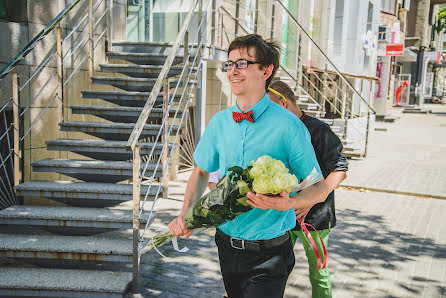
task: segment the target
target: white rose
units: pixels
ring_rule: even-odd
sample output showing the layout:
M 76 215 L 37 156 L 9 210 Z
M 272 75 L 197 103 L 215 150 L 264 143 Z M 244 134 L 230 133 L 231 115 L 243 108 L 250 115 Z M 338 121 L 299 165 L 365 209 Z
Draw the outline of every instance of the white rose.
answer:
M 272 179 L 273 192 L 271 193 L 276 194 L 277 194 L 281 192 L 282 190 L 286 190 L 288 185 L 288 181 L 287 178 L 284 174 L 278 173 L 280 174 L 275 174 Z
M 264 174 L 260 176 L 255 178 L 254 178 L 252 186 L 253 186 L 253 190 L 257 193 L 266 194 L 271 193 L 272 189 L 272 184 L 271 177 L 270 177 L 267 175 Z

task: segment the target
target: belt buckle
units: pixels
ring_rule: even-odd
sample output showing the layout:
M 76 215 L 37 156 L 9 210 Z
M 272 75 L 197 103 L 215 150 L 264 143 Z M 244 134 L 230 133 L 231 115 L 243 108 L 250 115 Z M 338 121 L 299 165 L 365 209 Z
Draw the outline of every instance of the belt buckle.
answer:
M 231 237 L 230 240 L 231 247 L 236 249 L 243 250 L 245 249 L 245 241 L 244 239 L 236 238 Z M 234 240 L 240 241 L 241 243 L 241 247 L 234 245 Z

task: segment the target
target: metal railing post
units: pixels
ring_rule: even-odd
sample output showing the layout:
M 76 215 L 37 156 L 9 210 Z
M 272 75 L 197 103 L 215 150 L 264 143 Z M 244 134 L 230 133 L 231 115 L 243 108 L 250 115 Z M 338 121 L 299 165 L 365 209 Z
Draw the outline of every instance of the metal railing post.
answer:
M 203 9 L 202 0 L 199 0 L 199 5 L 198 18 L 198 22 L 197 27 L 198 25 L 200 29 L 198 33 L 198 39 L 197 44 L 200 45 L 202 40 L 202 34 L 203 30 L 200 26 L 203 16 Z M 196 49 L 199 50 L 199 56 L 201 60 L 202 55 L 202 51 L 203 45 Z M 185 31 L 188 32 L 188 30 Z
M 139 183 L 140 173 L 140 149 L 138 145 L 135 145 L 133 152 L 133 244 L 132 267 L 132 272 L 133 278 L 132 283 L 133 287 L 133 291 L 136 292 L 138 288 L 139 266 L 140 261 L 139 250 L 139 240 L 140 236 L 139 231 L 140 222 L 139 224 L 140 194 L 140 187 Z
M 212 0 L 212 5 L 211 10 L 212 8 L 211 24 L 212 28 L 211 33 L 211 46 L 213 50 L 212 53 L 216 52 L 215 51 L 216 41 L 216 0 Z
M 185 66 L 185 74 L 188 74 L 188 66 L 189 60 L 188 62 L 189 48 L 188 40 L 189 38 L 189 32 L 190 31 L 186 30 L 184 36 L 183 59 L 183 63 Z M 186 88 L 187 78 L 188 80 L 187 75 L 184 75 L 183 80 L 183 88 Z
M 219 46 L 222 47 L 223 47 L 223 13 L 219 12 L 219 28 L 220 26 L 219 35 Z
M 89 0 L 89 10 L 88 12 L 89 24 L 89 71 L 90 79 L 93 75 L 94 57 L 94 50 L 93 37 L 94 39 L 93 32 L 93 26 L 94 22 L 93 17 L 94 19 L 93 12 L 93 1 L 95 0 Z
M 259 1 L 257 1 L 259 0 L 255 1 L 255 12 L 254 29 L 254 33 L 257 34 L 258 34 L 258 15 L 259 5 Z
M 107 27 L 106 46 L 106 52 L 110 52 L 112 48 L 112 32 L 113 6 L 113 0 L 107 0 L 106 3 L 106 9 L 108 9 L 107 20 Z
M 168 133 L 169 127 L 169 116 L 165 114 L 168 113 L 169 90 L 169 84 L 167 76 L 163 83 L 163 119 L 166 119 L 164 127 L 163 143 L 166 146 L 163 152 L 162 159 L 162 164 L 163 186 L 163 199 L 168 199 L 168 176 L 169 170 L 167 167 L 168 158 L 169 142 L 169 137 Z M 185 88 L 187 87 L 182 87 Z
M 275 15 L 275 2 L 273 2 L 272 6 L 271 23 L 270 39 L 273 39 L 274 37 L 274 31 Z
M 361 79 L 361 84 L 360 89 L 361 87 L 360 91 L 361 97 L 364 97 L 363 91 L 364 79 Z M 359 110 L 358 114 L 360 118 L 361 117 L 362 109 L 362 102 L 360 102 L 359 106 Z
M 325 103 L 326 105 L 326 100 L 328 100 L 327 95 L 328 88 L 328 84 L 327 75 L 328 77 L 327 68 L 327 64 L 325 64 L 325 66 L 323 76 L 323 83 L 324 87 L 323 96 L 323 100 L 321 104 L 322 106 L 322 111 L 325 115 L 326 110 Z
M 349 92 L 351 95 L 350 99 L 351 97 L 350 113 L 350 118 L 352 119 L 354 116 L 354 100 L 355 100 L 353 91 L 352 90 L 350 91 L 349 89 Z
M 57 70 L 58 78 L 59 80 L 57 89 L 59 101 L 57 103 L 57 113 L 59 122 L 63 122 L 64 118 L 64 101 L 63 84 L 64 86 L 63 77 L 63 61 L 62 38 L 62 30 L 59 23 L 56 29 L 56 40 L 57 62 Z
M 236 0 L 235 7 L 236 11 L 235 12 L 235 19 L 236 17 L 235 26 L 235 36 L 239 35 L 238 34 L 239 19 L 240 15 L 239 17 L 240 11 L 240 0 Z
M 20 182 L 20 160 L 21 156 L 20 143 L 20 120 L 19 116 L 20 112 L 19 99 L 19 80 L 17 72 L 13 72 L 12 75 L 12 84 L 13 106 L 13 113 L 14 135 L 14 186 L 17 186 Z
M 342 83 L 342 95 L 341 112 L 341 118 L 344 119 L 345 119 L 346 102 L 346 95 L 347 97 L 346 90 L 346 85 L 343 81 Z

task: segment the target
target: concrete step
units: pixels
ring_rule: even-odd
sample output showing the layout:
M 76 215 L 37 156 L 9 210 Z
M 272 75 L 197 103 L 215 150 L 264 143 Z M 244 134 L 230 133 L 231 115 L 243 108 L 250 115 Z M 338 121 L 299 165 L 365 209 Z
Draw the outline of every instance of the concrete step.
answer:
M 105 160 L 129 160 L 133 158 L 132 151 L 127 148 L 127 141 L 110 141 L 92 140 L 70 139 L 54 139 L 46 142 L 48 150 L 64 151 L 68 151 L 80 154 L 94 159 Z M 153 142 L 139 142 L 138 144 L 140 148 L 141 155 L 149 155 L 154 144 Z M 157 143 L 153 153 L 155 155 L 160 155 L 163 144 Z M 170 150 L 174 148 L 174 144 L 170 142 L 169 146 Z
M 112 50 L 115 52 L 119 52 L 142 53 L 162 53 L 167 55 L 170 51 L 173 43 L 167 42 L 144 42 L 122 41 L 115 42 L 114 41 L 112 45 Z M 183 48 L 181 44 L 178 55 L 183 55 Z M 192 47 L 192 53 L 194 53 L 197 45 Z M 191 45 L 189 43 L 189 49 L 191 49 Z
M 98 137 L 102 139 L 113 140 L 128 140 L 129 137 L 135 125 L 134 123 L 114 123 L 92 122 L 60 122 L 59 125 L 61 131 L 73 131 L 82 132 Z M 156 124 L 145 124 L 140 137 L 140 138 L 144 138 L 157 135 L 162 125 Z M 172 129 L 174 133 L 181 127 L 177 125 L 173 125 Z
M 0 224 L 17 225 L 38 225 L 64 227 L 80 227 L 99 228 L 122 229 L 132 229 L 133 220 L 132 219 L 132 210 L 111 209 L 103 208 L 70 207 L 50 206 L 30 206 L 16 205 L 0 211 Z M 140 219 L 140 224 L 145 225 L 148 220 L 148 211 Z
M 148 78 L 158 78 L 159 75 L 163 66 L 161 65 L 146 65 L 124 64 L 99 64 L 101 72 L 106 72 L 121 73 L 131 77 Z M 180 75 L 183 68 L 182 66 L 172 66 L 168 73 L 168 77 L 171 77 L 175 76 Z
M 78 201 L 87 200 L 91 200 L 114 201 L 118 203 L 133 200 L 133 184 L 120 184 L 106 183 L 86 182 L 60 181 L 29 181 L 20 184 L 15 187 L 16 193 L 18 196 L 55 198 L 67 199 L 74 199 Z M 162 193 L 164 189 L 159 185 L 153 185 L 151 186 L 148 198 L 152 200 L 159 188 L 159 192 Z M 141 185 L 141 198 L 142 200 L 149 189 L 149 185 Z
M 325 116 L 325 115 L 322 111 L 314 110 L 304 110 L 306 114 L 307 114 L 313 117 L 317 118 L 321 118 Z
M 72 114 L 83 114 L 94 115 L 113 122 L 130 123 L 136 123 L 143 109 L 142 107 L 110 106 L 71 106 Z M 148 118 L 149 122 L 163 119 L 163 108 L 152 108 Z M 169 117 L 174 118 L 176 113 L 176 119 L 180 119 L 182 115 L 182 109 L 176 112 L 176 108 L 172 107 L 169 113 Z
M 0 269 L 0 296 L 12 297 L 13 296 L 33 296 L 56 297 L 121 297 L 128 292 L 132 276 L 130 272 L 119 272 L 88 270 L 61 269 L 25 268 L 17 268 L 5 267 Z
M 316 111 L 320 109 L 319 105 L 316 104 L 312 102 L 297 102 L 298 105 L 301 110 L 312 110 Z
M 333 119 L 329 119 L 323 118 L 319 120 L 321 120 L 322 121 L 329 125 L 329 126 L 333 125 L 334 122 Z
M 132 178 L 133 172 L 133 166 L 132 162 L 126 161 L 112 161 L 90 160 L 62 159 L 42 159 L 31 164 L 34 172 L 54 172 L 66 175 L 83 181 L 94 182 L 116 183 L 128 179 Z M 156 163 L 149 163 L 148 167 L 146 171 L 146 175 L 152 175 L 156 167 Z M 160 164 L 156 172 L 155 177 L 161 177 L 162 167 Z M 144 162 L 141 165 L 141 170 L 144 170 Z
M 55 259 L 61 260 L 95 261 L 118 262 L 131 262 L 132 258 L 132 242 L 127 239 L 95 237 L 96 236 L 71 236 L 49 235 L 0 234 L 0 257 L 13 258 Z
M 131 62 L 136 64 L 143 65 L 164 65 L 168 55 L 161 53 L 142 53 L 120 52 L 108 52 L 107 55 L 108 58 L 114 60 L 122 60 Z M 179 64 L 183 62 L 183 57 L 179 55 L 173 59 L 173 65 Z
M 142 78 L 120 77 L 114 77 L 96 76 L 92 76 L 91 79 L 93 84 L 108 85 L 127 91 L 150 92 L 153 88 L 156 82 L 157 78 Z M 174 89 L 177 84 L 178 80 L 170 80 L 170 87 Z M 184 85 L 180 82 L 179 86 Z
M 150 92 L 142 92 L 120 91 L 104 91 L 86 90 L 82 90 L 82 98 L 99 99 L 119 105 L 125 106 L 129 106 L 142 107 L 145 103 L 149 97 Z M 163 101 L 162 93 L 156 98 L 155 106 L 162 105 Z M 173 101 L 178 102 L 180 98 L 181 94 L 176 94 Z

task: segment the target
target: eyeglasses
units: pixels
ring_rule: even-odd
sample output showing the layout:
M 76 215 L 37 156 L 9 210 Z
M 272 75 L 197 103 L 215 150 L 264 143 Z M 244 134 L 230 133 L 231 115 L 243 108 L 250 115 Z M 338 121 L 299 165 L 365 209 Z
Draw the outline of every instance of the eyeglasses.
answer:
M 287 100 L 284 95 L 283 95 L 279 92 L 270 87 L 268 87 L 268 91 L 269 91 L 275 94 L 280 96 L 286 103 L 287 101 Z
M 226 61 L 222 63 L 222 68 L 224 71 L 228 71 L 233 68 L 234 63 L 236 67 L 238 69 L 246 69 L 249 65 L 254 64 L 260 64 L 259 62 L 253 61 L 248 61 L 244 59 L 240 59 L 234 62 L 232 61 Z

